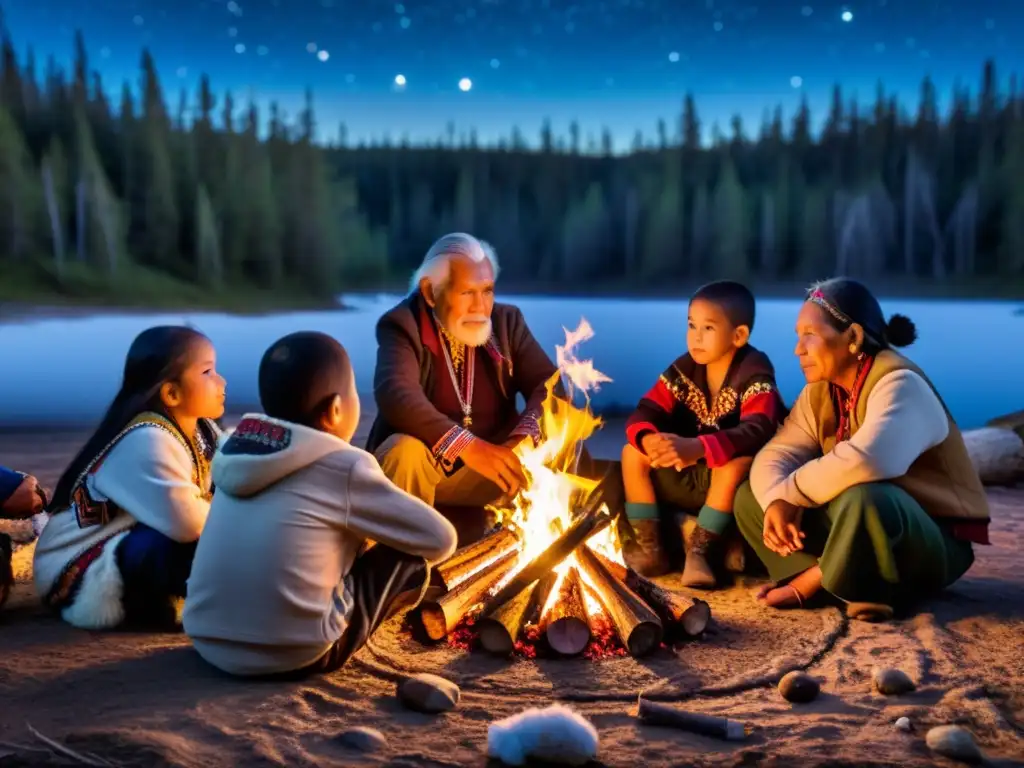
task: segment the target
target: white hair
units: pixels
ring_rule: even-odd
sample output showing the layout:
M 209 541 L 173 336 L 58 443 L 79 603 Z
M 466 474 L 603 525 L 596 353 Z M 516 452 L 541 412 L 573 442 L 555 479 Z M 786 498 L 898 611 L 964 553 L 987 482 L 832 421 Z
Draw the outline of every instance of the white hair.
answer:
M 499 272 L 499 263 L 493 247 L 486 242 L 466 233 L 451 233 L 441 237 L 431 246 L 419 268 L 413 274 L 410 284 L 410 293 L 418 292 L 420 284 L 423 279 L 429 280 L 435 297 L 439 296 L 447 286 L 450 276 L 452 258 L 465 257 L 477 264 L 485 260 L 490 263 L 495 280 Z

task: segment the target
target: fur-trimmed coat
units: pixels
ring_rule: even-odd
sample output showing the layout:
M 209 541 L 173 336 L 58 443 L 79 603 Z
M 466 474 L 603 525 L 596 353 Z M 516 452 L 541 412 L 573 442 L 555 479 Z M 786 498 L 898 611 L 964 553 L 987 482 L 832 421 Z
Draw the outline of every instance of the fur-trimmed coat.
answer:
M 136 523 L 143 523 L 175 541 L 186 543 L 197 541 L 209 512 L 210 472 L 197 470 L 195 458 L 181 438 L 159 424 L 143 423 L 123 433 L 84 480 L 89 497 L 99 504 L 109 503 L 113 514 L 101 523 L 89 524 L 76 510 L 74 502 L 69 509 L 54 512 L 37 541 L 33 565 L 34 583 L 41 598 L 71 624 L 84 629 L 104 629 L 116 627 L 125 619 L 124 586 L 116 555 L 118 545 Z

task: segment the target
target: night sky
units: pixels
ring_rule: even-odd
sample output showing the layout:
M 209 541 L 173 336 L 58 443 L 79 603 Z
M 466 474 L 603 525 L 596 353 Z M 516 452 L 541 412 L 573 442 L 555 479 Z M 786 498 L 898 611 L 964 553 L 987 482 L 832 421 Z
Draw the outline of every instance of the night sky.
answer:
M 847 3 L 781 0 L 484 0 L 8 0 L 3 3 L 7 24 L 22 54 L 30 44 L 41 62 L 51 53 L 70 63 L 75 28 L 84 32 L 92 63 L 115 95 L 126 78 L 137 84 L 140 49 L 146 45 L 154 53 L 172 109 L 183 86 L 194 93 L 200 73 L 208 73 L 216 90 L 233 89 L 237 101 L 253 96 L 261 106 L 276 98 L 289 115 L 297 114 L 306 85 L 314 89 L 321 138 L 335 138 L 339 122 L 347 123 L 351 140 L 407 135 L 414 140 L 441 136 L 450 119 L 461 133 L 475 127 L 482 142 L 508 135 L 515 123 L 532 142 L 546 116 L 562 135 L 573 118 L 580 121 L 584 141 L 609 126 L 620 149 L 628 146 L 637 128 L 652 136 L 659 117 L 675 132 L 683 93 L 693 91 L 706 131 L 716 119 L 727 132 L 730 115 L 739 113 L 754 134 L 766 109 L 781 103 L 789 115 L 805 93 L 820 120 L 836 80 L 863 102 L 872 102 L 878 79 L 914 110 L 921 77 L 930 73 L 944 97 L 958 79 L 975 89 L 984 59 L 993 57 L 1004 84 L 1013 65 L 1023 70 L 1024 4 L 1021 0 L 869 0 Z

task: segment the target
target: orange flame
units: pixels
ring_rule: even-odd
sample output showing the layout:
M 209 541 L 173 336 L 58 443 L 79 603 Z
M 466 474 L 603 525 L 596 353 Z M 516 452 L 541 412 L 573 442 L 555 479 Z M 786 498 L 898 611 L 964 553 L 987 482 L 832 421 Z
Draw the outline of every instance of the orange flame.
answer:
M 576 475 L 582 445 L 604 422 L 591 411 L 590 394 L 611 379 L 595 368 L 591 360 L 581 360 L 576 356 L 579 345 L 593 337 L 593 330 L 585 318 L 573 332 L 565 328 L 566 344 L 556 346 L 558 372 L 548 382 L 541 421 L 542 441 L 535 446 L 528 442 L 518 449 L 528 483 L 512 502 L 512 512 L 506 511 L 503 522 L 520 531 L 520 555 L 517 566 L 494 588 L 495 592 L 514 577 L 519 570 L 547 549 L 561 533 L 571 525 L 574 505 L 596 487 L 598 482 Z M 590 537 L 586 545 L 617 562 L 622 562 L 619 545 L 612 528 L 608 527 Z M 560 584 L 565 575 L 576 563 L 575 555 L 570 555 L 555 569 L 559 576 L 542 614 L 547 612 L 557 599 Z M 604 613 L 592 595 L 593 584 L 585 593 L 588 611 L 593 615 Z M 556 397 L 555 388 L 561 378 L 565 391 L 565 397 Z M 577 394 L 582 394 L 583 407 L 572 404 Z

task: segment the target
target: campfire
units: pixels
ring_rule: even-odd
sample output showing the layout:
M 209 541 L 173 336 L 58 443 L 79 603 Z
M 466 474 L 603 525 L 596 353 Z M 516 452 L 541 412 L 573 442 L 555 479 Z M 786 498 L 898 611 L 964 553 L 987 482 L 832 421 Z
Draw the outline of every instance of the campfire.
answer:
M 615 525 L 603 499 L 602 484 L 576 475 L 583 442 L 602 426 L 590 407 L 590 393 L 611 379 L 593 367 L 592 361 L 577 359 L 577 347 L 594 335 L 585 318 L 575 331 L 566 330 L 566 345 L 556 347 L 559 372 L 549 382 L 542 420 L 543 442 L 522 448 L 521 458 L 529 483 L 506 508 L 497 510 L 499 525 L 483 539 L 461 549 L 436 568 L 435 579 L 445 591 L 440 598 L 424 601 L 417 612 L 418 628 L 428 642 L 448 640 L 465 646 L 478 645 L 490 654 L 534 656 L 540 650 L 563 656 L 648 655 L 668 639 L 699 635 L 711 619 L 707 603 L 664 588 L 626 567 Z M 566 391 L 563 399 L 553 393 L 560 378 Z M 581 396 L 582 407 L 573 404 Z

